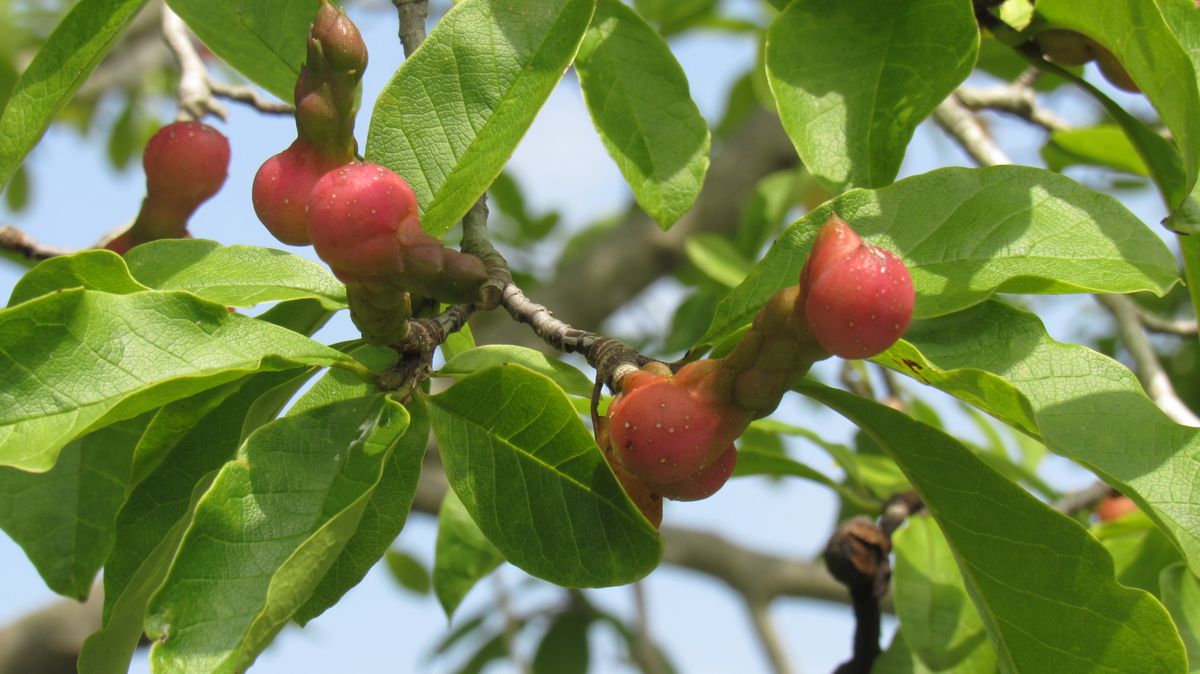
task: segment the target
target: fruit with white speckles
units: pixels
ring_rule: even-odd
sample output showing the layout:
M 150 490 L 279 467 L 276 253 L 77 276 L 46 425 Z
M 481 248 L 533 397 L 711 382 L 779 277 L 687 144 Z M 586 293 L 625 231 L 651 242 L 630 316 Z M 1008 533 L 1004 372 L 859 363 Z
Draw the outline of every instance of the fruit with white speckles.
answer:
M 254 179 L 252 189 L 253 206 L 259 218 L 275 238 L 284 243 L 292 245 L 309 245 L 310 239 L 307 228 L 306 212 L 312 189 L 323 175 L 345 162 L 333 159 L 298 139 L 284 151 L 270 158 L 261 166 Z
M 803 311 L 811 331 L 823 348 L 845 358 L 868 358 L 883 352 L 900 338 L 910 323 L 915 299 L 911 275 L 902 261 L 891 252 L 866 243 L 835 213 L 825 223 L 816 237 L 811 255 L 801 274 L 801 288 L 797 309 Z
M 648 484 L 649 489 L 665 498 L 680 501 L 693 501 L 708 498 L 720 490 L 732 475 L 737 461 L 737 450 L 731 443 L 714 461 L 694 474 L 682 480 L 666 484 Z
M 622 394 L 614 401 L 610 412 L 612 445 L 618 461 L 634 476 L 652 484 L 671 484 L 693 476 L 713 462 L 732 440 L 723 430 L 722 409 L 703 399 L 669 377 L 638 373 L 627 377 L 622 387 Z

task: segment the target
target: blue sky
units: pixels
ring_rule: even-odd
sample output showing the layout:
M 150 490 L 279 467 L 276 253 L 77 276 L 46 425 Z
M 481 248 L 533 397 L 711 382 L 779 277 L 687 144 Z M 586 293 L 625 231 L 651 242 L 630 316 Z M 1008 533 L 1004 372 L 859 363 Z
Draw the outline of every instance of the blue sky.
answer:
M 379 568 L 337 606 L 305 629 L 287 629 L 251 670 L 256 673 L 443 671 L 448 662 L 433 666 L 424 658 L 446 628 L 446 620 L 432 597 L 417 597 L 402 590 Z M 46 243 L 85 246 L 134 216 L 145 187 L 139 164 L 121 175 L 111 171 L 97 138 L 81 139 L 72 131 L 52 130 L 28 161 L 35 178 L 31 208 L 15 215 L 0 208 L 0 222 L 15 224 Z M 509 164 L 534 210 L 561 210 L 568 226 L 577 227 L 627 207 L 629 192 L 596 136 L 573 78 L 568 77 L 552 97 Z M 730 590 L 694 573 L 663 567 L 646 582 L 652 628 L 682 672 L 768 672 L 740 599 Z M 824 546 L 837 507 L 829 491 L 795 479 L 776 484 L 752 478 L 735 480 L 713 498 L 697 503 L 668 505 L 665 522 L 713 530 L 749 547 L 810 558 Z M 257 221 L 250 204 L 250 183 L 261 161 L 290 144 L 295 129 L 287 118 L 265 117 L 234 104 L 229 122 L 217 125 L 231 139 L 233 158 L 226 188 L 194 216 L 192 234 L 225 242 L 278 246 Z M 771 610 L 796 671 L 828 672 L 848 655 L 853 622 L 848 607 L 791 599 L 776 601 Z M 720 119 L 728 85 L 755 63 L 751 38 L 703 33 L 672 44 L 690 79 L 695 99 L 712 124 Z M 0 534 L 0 622 L 5 622 L 54 599 L 18 548 Z M 358 131 L 365 132 L 370 104 L 401 60 L 393 12 L 354 13 L 371 50 Z M 656 329 L 680 295 L 674 283 L 661 283 L 613 321 L 613 330 L 633 332 Z M 945 164 L 969 165 L 965 157 L 939 132 L 925 125 L 917 133 L 901 175 L 912 175 Z M 783 420 L 820 429 L 832 439 L 846 440 L 852 429 L 833 414 L 790 399 L 776 415 Z M 431 563 L 435 527 L 431 518 L 413 516 L 397 545 Z M 1048 326 L 1058 338 L 1070 338 L 1076 313 L 1102 317 L 1086 298 L 1053 305 Z M 1035 163 L 1040 136 L 1020 129 L 1009 149 L 1017 161 Z M 1087 483 L 1087 474 L 1062 460 L 1050 459 L 1046 472 L 1056 484 Z M 626 615 L 632 607 L 629 587 L 592 592 L 594 600 Z M 616 643 L 606 637 L 594 653 L 593 672 L 625 671 L 616 663 Z M 317 336 L 327 342 L 351 338 L 356 334 L 343 314 Z M 1137 195 L 1129 205 L 1150 224 L 1160 217 L 1154 196 Z M 469 615 L 489 598 L 494 584 L 485 581 L 468 599 L 459 615 Z M 823 470 L 834 470 L 825 454 L 795 446 L 796 456 Z M 0 261 L 0 295 L 6 296 L 19 275 L 17 267 Z M 524 581 L 522 573 L 507 567 L 500 575 L 511 592 Z M 754 12 L 760 3 L 752 0 L 735 0 L 726 5 L 737 12 Z M 1064 112 L 1085 111 L 1076 98 L 1057 99 Z M 556 595 L 543 589 L 519 603 L 552 601 Z M 1011 122 L 993 120 L 998 134 L 1014 129 Z M 143 652 L 132 671 L 148 671 Z M 290 249 L 297 254 L 313 257 L 309 249 Z M 820 366 L 827 375 L 834 364 Z

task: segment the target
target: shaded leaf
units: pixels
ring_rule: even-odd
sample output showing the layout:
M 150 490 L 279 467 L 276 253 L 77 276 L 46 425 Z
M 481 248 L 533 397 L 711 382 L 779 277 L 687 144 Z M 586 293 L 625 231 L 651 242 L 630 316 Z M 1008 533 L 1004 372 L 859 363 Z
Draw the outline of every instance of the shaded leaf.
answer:
M 468 350 L 453 356 L 439 371 L 440 375 L 460 378 L 498 365 L 515 364 L 546 376 L 557 384 L 566 392 L 574 396 L 590 397 L 594 385 L 584 374 L 574 367 L 540 351 L 513 345 L 486 345 Z
M 455 611 L 468 592 L 477 582 L 491 573 L 504 560 L 503 556 L 479 529 L 459 498 L 452 490 L 447 490 L 440 508 L 438 518 L 438 530 L 435 547 L 435 559 L 432 579 L 435 592 L 449 620 Z
M 560 389 L 550 379 L 517 365 L 502 365 L 465 378 L 445 392 L 432 397 L 431 418 L 449 482 L 482 532 L 510 562 L 535 576 L 567 587 L 622 585 L 646 575 L 659 563 L 662 541 L 621 489 L 589 433 Z

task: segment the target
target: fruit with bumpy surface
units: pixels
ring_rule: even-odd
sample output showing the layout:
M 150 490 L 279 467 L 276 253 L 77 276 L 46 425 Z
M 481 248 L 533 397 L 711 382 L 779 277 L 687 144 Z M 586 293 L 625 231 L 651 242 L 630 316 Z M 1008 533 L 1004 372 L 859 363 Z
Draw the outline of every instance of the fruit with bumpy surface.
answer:
M 726 450 L 719 455 L 717 459 L 691 476 L 680 481 L 666 484 L 647 483 L 648 489 L 664 498 L 680 501 L 694 501 L 708 498 L 720 490 L 732 475 L 737 461 L 737 453 L 734 445 L 730 444 Z
M 487 272 L 479 258 L 442 247 L 440 241 L 421 229 L 415 195 L 403 178 L 386 168 L 375 164 L 352 163 L 327 173 L 313 188 L 307 212 L 308 230 L 317 253 L 344 283 L 382 281 L 420 296 L 433 297 L 445 302 L 470 302 L 478 299 L 480 285 L 487 280 Z
M 254 179 L 252 189 L 252 200 L 255 211 L 259 218 L 275 238 L 284 243 L 292 245 L 306 245 L 311 242 L 307 228 L 306 211 L 312 189 L 323 175 L 345 163 L 331 158 L 298 139 L 284 151 L 270 158 L 261 166 Z
M 847 224 L 834 213 L 822 227 L 814 243 L 812 253 L 801 274 L 801 292 L 798 298 L 812 334 L 826 351 L 847 358 L 868 358 L 883 352 L 900 338 L 910 323 L 915 299 L 911 276 L 902 261 L 889 251 L 865 244 Z
M 637 377 L 633 382 L 623 383 L 622 394 L 614 401 L 610 413 L 612 446 L 618 461 L 635 477 L 652 484 L 672 484 L 692 477 L 717 459 L 733 439 L 725 431 L 722 409 L 699 397 L 667 376 L 630 376 L 626 378 Z
M 137 217 L 128 230 L 106 243 L 105 248 L 121 253 L 138 244 L 162 238 L 179 238 L 187 235 L 187 222 L 199 206 L 218 192 L 226 180 L 230 158 L 230 146 L 225 136 L 215 129 L 201 122 L 185 121 L 166 125 L 157 131 L 149 141 L 142 157 L 146 176 L 146 196 Z
M 308 205 L 308 230 L 317 253 L 342 281 L 364 281 L 376 278 L 387 278 L 403 271 L 399 233 L 420 228 L 416 197 L 411 188 L 401 177 L 383 166 L 353 163 L 345 165 L 324 175 L 313 188 Z
M 1101 72 L 1108 81 L 1116 87 L 1127 92 L 1140 93 L 1141 90 L 1128 71 L 1120 62 L 1112 52 L 1101 47 L 1096 49 L 1095 61 Z
M 596 435 L 597 443 L 601 450 L 604 457 L 624 491 L 647 519 L 657 528 L 661 525 L 663 511 L 662 496 L 655 493 L 648 485 L 631 474 L 620 464 L 611 448 L 611 440 L 609 432 L 609 419 L 601 416 L 597 420 Z

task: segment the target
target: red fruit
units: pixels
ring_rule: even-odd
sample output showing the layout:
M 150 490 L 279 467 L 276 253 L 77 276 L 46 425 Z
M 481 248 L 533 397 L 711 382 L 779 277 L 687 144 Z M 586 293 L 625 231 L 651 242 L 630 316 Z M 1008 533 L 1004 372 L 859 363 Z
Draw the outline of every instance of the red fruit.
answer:
M 218 191 L 226 179 L 230 157 L 230 147 L 228 141 L 220 132 L 200 122 L 189 121 L 173 123 L 163 127 L 151 138 L 145 150 L 143 160 L 147 182 L 147 199 L 172 204 L 188 216 L 202 203 Z
M 273 236 L 284 243 L 292 245 L 306 245 L 310 243 L 306 217 L 307 207 L 313 187 L 323 175 L 344 163 L 323 154 L 298 139 L 284 151 L 266 160 L 257 173 L 253 182 L 252 198 L 256 214 Z
M 889 251 L 865 244 L 844 221 L 832 214 L 818 235 L 810 258 L 801 274 L 803 289 L 798 301 L 803 303 L 803 311 L 813 334 L 826 351 L 846 358 L 868 358 L 886 350 L 901 337 L 911 321 L 914 293 L 911 276 L 902 261 Z
M 378 164 L 347 164 L 324 175 L 313 188 L 308 209 L 308 230 L 317 253 L 343 281 L 394 277 L 403 272 L 402 241 L 415 240 L 425 241 L 431 238 L 420 229 L 416 198 L 411 188 L 399 175 Z
M 665 498 L 681 501 L 692 501 L 705 499 L 716 493 L 727 481 L 733 472 L 737 461 L 737 451 L 731 443 L 726 450 L 713 462 L 693 475 L 683 480 L 668 484 L 648 484 L 649 489 Z
M 1116 495 L 1114 496 L 1108 496 L 1099 503 L 1096 509 L 1097 519 L 1101 522 L 1106 522 L 1114 520 L 1129 514 L 1138 509 L 1136 505 L 1129 497 L 1122 495 Z
M 618 461 L 635 477 L 654 484 L 669 484 L 689 478 L 714 461 L 732 440 L 723 431 L 724 423 L 718 408 L 702 400 L 669 378 L 662 378 L 626 391 L 614 401 L 610 414 L 612 446 Z

